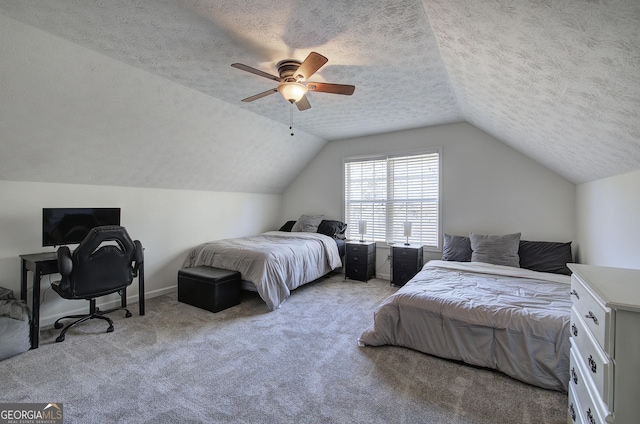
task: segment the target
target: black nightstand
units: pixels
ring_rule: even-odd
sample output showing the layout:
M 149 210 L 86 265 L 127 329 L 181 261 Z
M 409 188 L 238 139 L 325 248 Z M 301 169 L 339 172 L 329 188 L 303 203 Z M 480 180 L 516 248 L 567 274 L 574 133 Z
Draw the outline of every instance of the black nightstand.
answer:
M 391 274 L 391 284 L 398 286 L 402 286 L 417 274 L 423 266 L 423 249 L 421 245 L 409 245 L 400 244 L 390 246 Z
M 356 280 L 367 281 L 375 276 L 376 252 L 376 245 L 374 241 L 366 242 L 350 241 L 346 243 L 346 254 L 345 277 Z

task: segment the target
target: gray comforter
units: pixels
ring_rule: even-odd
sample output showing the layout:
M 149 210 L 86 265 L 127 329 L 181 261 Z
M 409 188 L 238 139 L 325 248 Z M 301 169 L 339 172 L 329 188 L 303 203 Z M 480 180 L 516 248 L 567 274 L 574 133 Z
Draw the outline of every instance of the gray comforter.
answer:
M 249 281 L 255 285 L 256 290 L 271 310 L 278 308 L 289 296 L 291 290 L 317 279 L 342 265 L 336 243 L 332 238 L 322 234 L 315 233 L 270 231 L 259 235 L 239 238 L 222 240 L 201 244 L 190 251 L 182 267 L 193 267 L 203 265 L 240 272 L 243 280 Z
M 440 357 L 463 361 L 469 364 L 495 369 L 522 381 L 545 388 L 566 391 L 569 378 L 570 277 L 482 263 L 430 261 L 413 279 L 384 301 L 374 312 L 374 325 L 364 332 L 359 339 L 359 345 L 394 345 L 407 347 Z

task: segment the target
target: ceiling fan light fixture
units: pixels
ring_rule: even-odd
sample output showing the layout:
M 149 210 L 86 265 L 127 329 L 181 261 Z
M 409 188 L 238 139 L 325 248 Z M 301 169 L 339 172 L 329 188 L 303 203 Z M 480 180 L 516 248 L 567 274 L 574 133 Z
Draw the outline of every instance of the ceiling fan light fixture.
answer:
M 298 82 L 288 81 L 290 82 L 285 82 L 278 85 L 277 89 L 283 97 L 286 100 L 291 103 L 295 103 L 299 101 L 307 94 L 308 90 L 306 86 Z

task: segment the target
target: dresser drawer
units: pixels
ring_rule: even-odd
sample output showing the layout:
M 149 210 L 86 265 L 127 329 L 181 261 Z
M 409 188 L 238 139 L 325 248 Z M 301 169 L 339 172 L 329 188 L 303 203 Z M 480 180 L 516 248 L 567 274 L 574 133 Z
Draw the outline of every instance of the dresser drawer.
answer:
M 365 281 L 369 279 L 374 277 L 375 273 L 375 265 L 373 262 L 369 263 L 364 262 L 357 264 L 347 263 L 345 271 L 345 277 L 356 280 Z
M 399 271 L 412 271 L 415 275 L 420 269 L 420 267 L 416 260 L 400 260 L 394 258 L 391 266 Z
M 392 268 L 391 280 L 392 284 L 398 286 L 402 286 L 414 277 L 416 273 L 415 271 L 404 270 L 400 270 L 396 268 Z
M 363 243 L 365 244 L 357 243 L 350 242 L 346 244 L 346 254 L 348 258 L 350 254 L 351 255 L 367 255 L 371 253 L 375 252 L 375 243 Z
M 581 361 L 588 375 L 592 379 L 597 392 L 609 409 L 613 409 L 613 364 L 608 357 L 602 350 L 590 332 L 580 314 L 574 306 L 571 311 L 571 335 L 576 351 L 577 360 Z
M 582 424 L 583 422 L 581 413 L 582 409 L 578 401 L 574 391 L 574 386 L 573 388 L 570 384 L 568 396 L 569 400 L 568 410 L 569 422 L 570 423 Z
M 346 262 L 350 264 L 360 264 L 358 263 L 366 264 L 369 262 L 373 262 L 373 255 L 361 254 L 351 254 L 350 252 L 350 254 L 346 256 Z
M 397 286 L 402 286 L 410 280 L 416 275 L 419 270 L 419 266 L 416 260 L 413 261 L 409 260 L 399 260 L 394 258 L 391 264 L 391 283 Z
M 613 357 L 614 330 L 613 332 L 614 324 L 610 308 L 604 306 L 574 273 L 571 280 L 571 295 L 574 306 L 602 349 Z
M 410 260 L 414 262 L 418 259 L 420 250 L 416 248 L 405 248 L 401 247 L 393 246 L 392 253 L 394 260 Z
M 598 394 L 591 379 L 582 363 L 576 354 L 578 350 L 572 339 L 571 342 L 570 369 L 570 391 L 572 391 L 580 408 L 578 414 L 584 423 L 606 424 L 606 418 L 610 415 L 608 409 Z

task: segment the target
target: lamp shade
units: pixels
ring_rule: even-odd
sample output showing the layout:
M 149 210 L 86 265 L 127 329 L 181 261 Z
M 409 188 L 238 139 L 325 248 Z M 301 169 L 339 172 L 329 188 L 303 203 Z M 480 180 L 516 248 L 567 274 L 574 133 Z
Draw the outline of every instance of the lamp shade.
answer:
M 360 221 L 359 222 L 359 234 L 364 234 L 366 233 L 367 221 L 362 220 Z
M 360 242 L 364 242 L 364 235 L 366 232 L 367 225 L 367 221 L 361 220 L 360 220 L 358 224 L 358 228 L 360 236 Z
M 285 82 L 278 85 L 277 89 L 284 98 L 288 101 L 292 103 L 298 102 L 300 100 L 305 96 L 308 90 L 306 86 L 300 83 L 296 82 Z
M 412 228 L 412 223 L 408 221 L 404 222 L 404 237 L 409 237 L 411 236 Z

